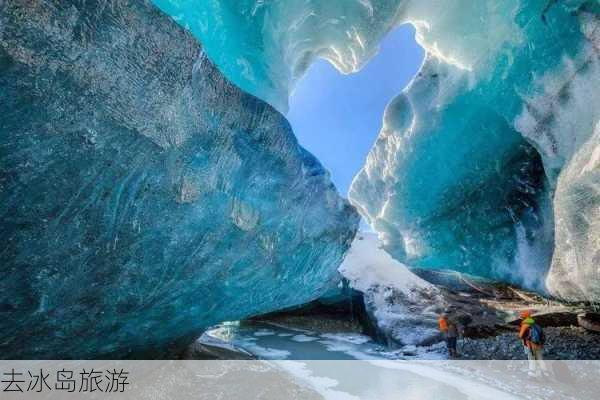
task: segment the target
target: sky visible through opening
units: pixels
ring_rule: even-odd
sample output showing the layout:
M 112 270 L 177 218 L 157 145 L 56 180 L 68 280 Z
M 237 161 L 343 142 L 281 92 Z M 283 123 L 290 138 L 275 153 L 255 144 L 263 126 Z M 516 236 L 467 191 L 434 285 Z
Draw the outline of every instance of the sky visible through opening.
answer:
M 299 83 L 290 99 L 290 110 L 287 116 L 301 145 L 315 155 L 330 172 L 334 183 L 341 194 L 346 196 L 353 177 L 364 164 L 367 155 L 381 129 L 383 113 L 387 104 L 406 87 L 421 65 L 425 51 L 415 42 L 413 26 L 403 25 L 391 32 L 381 44 L 379 54 L 373 59 L 360 72 L 349 75 L 342 75 L 326 61 L 320 60 L 312 65 L 306 75 Z

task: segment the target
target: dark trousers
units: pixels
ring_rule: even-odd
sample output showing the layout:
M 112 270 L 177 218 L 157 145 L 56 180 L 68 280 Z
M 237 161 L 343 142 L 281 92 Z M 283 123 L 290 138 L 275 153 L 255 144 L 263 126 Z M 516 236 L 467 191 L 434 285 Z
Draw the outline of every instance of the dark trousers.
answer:
M 446 338 L 448 350 L 455 351 L 456 351 L 457 341 L 457 337 L 448 337 Z

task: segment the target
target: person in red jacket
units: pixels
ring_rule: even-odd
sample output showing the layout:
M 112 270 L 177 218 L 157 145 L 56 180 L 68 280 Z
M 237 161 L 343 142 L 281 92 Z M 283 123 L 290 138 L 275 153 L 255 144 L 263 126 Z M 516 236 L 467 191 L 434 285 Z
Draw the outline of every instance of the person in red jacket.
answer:
M 440 331 L 444 334 L 446 340 L 449 356 L 452 358 L 458 358 L 457 347 L 458 329 L 457 325 L 453 320 L 449 319 L 447 313 L 442 313 L 439 318 L 438 322 Z

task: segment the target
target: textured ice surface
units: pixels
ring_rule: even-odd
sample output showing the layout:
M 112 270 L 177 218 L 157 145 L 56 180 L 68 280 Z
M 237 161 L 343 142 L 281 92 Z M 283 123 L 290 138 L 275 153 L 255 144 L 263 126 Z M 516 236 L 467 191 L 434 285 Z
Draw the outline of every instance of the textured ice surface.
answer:
M 282 110 L 286 110 L 288 94 L 316 57 L 327 59 L 342 73 L 357 72 L 377 51 L 379 42 L 384 35 L 399 24 L 409 22 L 414 24 L 417 30 L 417 40 L 425 49 L 448 62 L 468 68 L 485 60 L 489 51 L 496 51 L 506 43 L 518 42 L 522 37 L 520 30 L 512 18 L 519 10 L 520 0 L 504 0 L 501 4 L 494 0 L 472 1 L 468 0 L 326 0 L 280 1 L 245 0 L 154 0 L 155 3 L 200 38 L 209 56 L 228 77 L 242 88 L 262 98 Z
M 536 152 L 492 106 L 495 101 L 487 89 L 470 90 L 465 72 L 429 57 L 420 72 L 408 88 L 389 105 L 384 116 L 384 126 L 363 170 L 356 176 L 350 191 L 350 198 L 382 238 L 386 249 L 396 258 L 411 266 L 459 269 L 464 272 L 492 277 L 510 277 L 510 270 L 504 267 L 515 257 L 516 235 L 515 222 L 528 220 L 527 235 L 538 233 L 543 211 L 537 207 L 544 192 L 545 181 L 541 161 Z
M 338 194 L 318 161 L 298 145 L 286 120 L 269 105 L 231 85 L 204 55 L 198 42 L 147 1 L 121 2 L 37 1 L 0 2 L 0 235 L 3 241 L 0 253 L 0 346 L 2 358 L 121 356 L 162 346 L 177 339 L 192 338 L 207 325 L 306 302 L 319 296 L 336 276 L 336 270 L 355 232 L 358 216 Z
M 288 97 L 295 83 L 305 72 L 317 56 L 330 60 L 343 73 L 355 72 L 376 53 L 378 42 L 389 29 L 395 18 L 399 0 L 310 0 L 296 1 L 230 0 L 154 0 L 154 2 L 181 24 L 189 28 L 202 42 L 206 52 L 223 73 L 243 89 L 267 101 L 283 112 L 288 108 Z
M 600 222 L 600 122 L 595 129 L 595 133 L 573 156 L 567 166 L 560 174 L 555 195 L 554 209 L 556 221 L 556 245 L 552 266 L 547 281 L 549 289 L 566 298 L 581 298 L 597 302 L 600 297 Z
M 416 29 L 416 39 L 428 53 L 422 69 L 411 85 L 388 106 L 380 136 L 350 192 L 350 198 L 383 239 L 385 247 L 395 258 L 418 267 L 449 268 L 493 278 L 505 279 L 543 290 L 550 264 L 549 289 L 554 293 L 578 299 L 600 284 L 597 279 L 585 283 L 582 290 L 560 289 L 560 285 L 582 285 L 584 276 L 590 278 L 600 249 L 597 240 L 566 242 L 559 230 L 570 235 L 585 231 L 598 238 L 593 212 L 582 217 L 585 226 L 554 221 L 554 213 L 561 214 L 562 200 L 553 198 L 560 175 L 580 148 L 594 145 L 589 142 L 600 111 L 598 91 L 598 18 L 600 6 L 596 0 L 478 0 L 367 0 L 245 1 L 155 0 L 157 4 L 204 41 L 209 58 L 237 85 L 285 111 L 289 93 L 315 57 L 326 58 L 343 73 L 355 72 L 373 56 L 383 35 L 401 23 L 412 23 Z M 570 257 L 568 265 L 570 283 L 558 278 L 567 246 L 572 254 L 583 252 L 589 256 Z M 598 204 L 598 193 L 588 187 L 585 204 Z M 597 208 L 571 205 L 570 209 L 588 213 Z M 572 185 L 563 177 L 562 187 Z
M 550 291 L 565 298 L 598 301 L 600 296 L 600 94 L 600 26 L 597 14 L 586 13 L 580 16 L 582 30 L 587 40 L 575 58 L 566 58 L 535 81 L 535 90 L 526 99 L 524 109 L 515 122 L 519 130 L 535 144 L 543 157 L 546 170 L 556 188 L 554 196 L 555 234 L 556 239 L 553 259 L 547 282 Z
M 550 2 L 544 7 L 543 2 L 520 2 L 496 15 L 500 27 L 513 26 L 503 42 L 497 42 L 495 35 L 479 44 L 469 33 L 460 38 L 451 28 L 438 44 L 438 51 L 431 51 L 417 77 L 387 108 L 381 133 L 363 169 L 354 180 L 349 197 L 383 238 L 385 247 L 398 259 L 414 266 L 434 268 L 448 268 L 488 277 L 505 279 L 541 289 L 551 262 L 553 248 L 557 249 L 550 275 L 550 291 L 571 298 L 581 298 L 600 286 L 592 254 L 599 252 L 597 239 L 571 241 L 572 252 L 588 254 L 569 263 L 570 275 L 554 276 L 560 269 L 555 266 L 565 244 L 558 231 L 580 231 L 598 238 L 594 205 L 599 202 L 598 191 L 590 190 L 568 208 L 589 222 L 589 228 L 557 221 L 556 245 L 553 238 L 554 226 L 552 208 L 560 218 L 560 196 L 552 203 L 557 178 L 576 150 L 592 145 L 586 143 L 598 118 L 600 99 L 596 92 L 598 47 L 594 39 L 598 22 L 596 2 Z M 496 25 L 484 19 L 468 27 L 493 31 Z M 445 14 L 457 23 L 471 12 L 465 3 L 463 16 Z M 424 24 L 435 28 L 437 21 L 424 18 Z M 572 285 L 586 289 L 579 292 L 563 289 Z M 583 284 L 582 278 L 597 277 Z

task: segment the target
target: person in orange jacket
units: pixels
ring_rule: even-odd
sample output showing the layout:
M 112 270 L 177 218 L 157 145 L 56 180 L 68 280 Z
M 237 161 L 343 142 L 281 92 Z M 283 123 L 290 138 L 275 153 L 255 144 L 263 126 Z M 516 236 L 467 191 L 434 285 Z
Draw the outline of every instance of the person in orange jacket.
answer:
M 447 313 L 442 313 L 438 319 L 439 327 L 440 331 L 444 334 L 446 340 L 448 351 L 450 357 L 454 358 L 458 357 L 457 346 L 458 328 L 455 322 L 449 319 Z
M 522 320 L 519 331 L 519 337 L 522 341 L 526 353 L 529 361 L 529 375 L 538 377 L 542 374 L 549 375 L 543 358 L 543 349 L 545 342 L 545 337 L 542 329 L 531 316 L 531 311 L 526 310 L 519 313 Z

